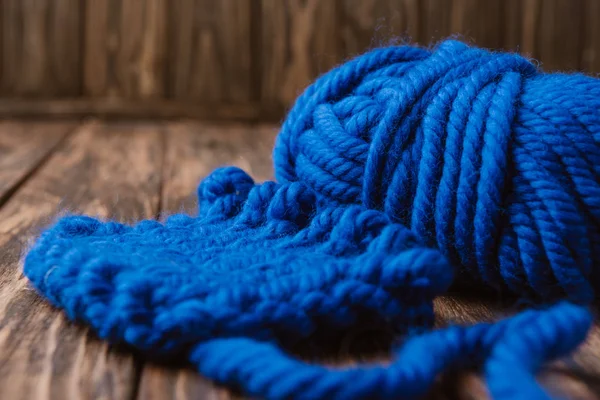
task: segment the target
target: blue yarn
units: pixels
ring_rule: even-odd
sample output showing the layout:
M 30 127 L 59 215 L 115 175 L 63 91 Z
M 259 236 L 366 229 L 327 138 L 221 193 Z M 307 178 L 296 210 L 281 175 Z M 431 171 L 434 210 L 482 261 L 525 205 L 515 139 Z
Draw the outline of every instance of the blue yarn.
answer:
M 185 357 L 203 374 L 218 382 L 237 386 L 250 395 L 276 399 L 378 399 L 415 398 L 427 393 L 440 373 L 467 368 L 482 368 L 494 399 L 535 399 L 548 397 L 535 381 L 535 372 L 547 361 L 568 354 L 583 341 L 593 320 L 587 308 L 600 284 L 597 270 L 600 242 L 600 81 L 582 75 L 544 74 L 519 55 L 490 52 L 447 40 L 432 51 L 407 46 L 378 49 L 356 58 L 322 76 L 299 97 L 283 125 L 273 155 L 278 182 L 255 183 L 244 171 L 231 167 L 216 170 L 199 185 L 199 216 L 173 215 L 164 223 L 145 220 L 133 226 L 81 216 L 64 217 L 43 233 L 25 259 L 24 272 L 40 292 L 72 318 L 90 324 L 102 339 L 129 344 L 151 355 Z M 340 332 L 363 322 L 388 326 L 406 337 L 388 365 L 367 364 L 344 368 L 330 368 L 297 360 L 280 349 L 324 330 Z M 454 282 L 467 288 L 474 284 L 534 302 L 539 306 L 497 323 L 433 330 L 433 300 Z
M 434 52 L 408 47 L 392 47 L 375 50 L 343 65 L 321 77 L 300 96 L 284 124 L 273 154 L 278 181 L 284 182 L 301 181 L 333 204 L 357 204 L 383 211 L 395 221 L 409 226 L 425 244 L 439 248 L 452 264 L 462 267 L 463 276 L 501 291 L 507 291 L 537 301 L 565 298 L 587 304 L 594 296 L 593 287 L 599 287 L 598 272 L 592 268 L 600 262 L 600 145 L 600 81 L 580 74 L 542 74 L 525 59 L 515 54 L 493 53 L 454 41 L 445 41 Z

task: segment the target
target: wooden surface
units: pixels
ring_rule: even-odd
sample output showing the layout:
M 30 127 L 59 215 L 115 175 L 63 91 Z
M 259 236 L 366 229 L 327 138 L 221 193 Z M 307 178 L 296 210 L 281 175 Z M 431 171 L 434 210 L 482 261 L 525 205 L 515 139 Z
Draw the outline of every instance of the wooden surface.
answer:
M 272 178 L 270 155 L 276 131 L 275 126 L 213 125 L 185 122 L 92 122 L 28 122 L 8 121 L 0 123 L 0 395 L 7 399 L 228 399 L 239 397 L 211 383 L 183 365 L 164 365 L 144 360 L 142 355 L 128 348 L 111 346 L 99 340 L 85 326 L 69 323 L 61 312 L 51 307 L 31 289 L 21 273 L 20 259 L 32 239 L 42 228 L 67 211 L 84 213 L 131 222 L 144 218 L 162 218 L 175 212 L 195 213 L 195 190 L 199 180 L 219 165 L 236 165 L 248 171 L 259 181 Z M 540 375 L 540 381 L 556 395 L 577 399 L 600 399 L 600 329 L 596 326 L 581 349 L 574 355 L 549 365 Z M 312 349 L 312 356 L 304 349 L 292 349 L 296 355 L 342 364 L 354 361 L 385 359 L 392 338 L 385 332 L 355 329 L 335 342 Z M 479 321 L 491 321 L 510 314 L 513 309 L 494 300 L 451 295 L 435 300 L 438 327 L 452 323 L 469 324 Z M 475 372 L 443 376 L 430 394 L 430 399 L 478 399 L 487 397 L 484 384 L 479 374 Z
M 41 97 L 64 96 L 75 96 L 80 94 L 82 57 L 80 29 L 83 23 L 80 14 L 82 0 L 1 0 L 0 5 L 1 70 L 0 79 L 0 88 L 3 96 L 30 96 Z
M 13 118 L 43 117 L 56 119 L 89 117 L 117 119 L 135 119 L 139 118 L 156 119 L 191 118 L 212 121 L 245 121 L 276 120 L 283 113 L 283 109 L 277 104 L 260 104 L 256 103 L 242 104 L 228 104 L 216 108 L 206 104 L 195 104 L 191 102 L 158 99 L 154 100 L 139 101 L 116 98 L 96 100 L 90 99 L 5 99 L 0 98 L 0 116 L 7 115 Z
M 31 115 L 81 115 L 129 117 L 151 116 L 162 111 L 170 116 L 199 118 L 279 121 L 300 92 L 319 75 L 347 59 L 374 47 L 397 43 L 412 43 L 428 46 L 450 36 L 484 47 L 520 52 L 539 61 L 546 71 L 580 71 L 600 74 L 600 0 L 191 0 L 0 0 L 0 111 L 0 115 L 14 117 L 15 113 Z M 14 107 L 6 106 L 8 100 L 19 101 Z M 55 106 L 57 101 L 71 108 Z
M 86 0 L 82 6 L 85 10 L 84 18 L 81 22 L 84 28 L 83 65 L 83 88 L 85 96 L 104 98 L 125 98 L 132 99 L 161 97 L 165 95 L 165 87 L 164 80 L 167 56 L 166 23 L 167 0 L 124 1 L 116 0 Z

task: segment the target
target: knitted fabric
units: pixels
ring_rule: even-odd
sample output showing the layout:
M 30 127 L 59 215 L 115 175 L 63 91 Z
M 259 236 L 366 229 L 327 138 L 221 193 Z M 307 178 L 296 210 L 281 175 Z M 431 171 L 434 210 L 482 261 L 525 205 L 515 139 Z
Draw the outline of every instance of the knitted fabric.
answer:
M 74 319 L 89 323 L 101 338 L 129 344 L 151 355 L 179 357 L 189 360 L 203 375 L 259 397 L 316 399 L 413 398 L 426 394 L 441 372 L 465 368 L 482 367 L 494 399 L 535 399 L 547 397 L 535 381 L 535 372 L 546 361 L 569 353 L 584 339 L 592 319 L 585 305 L 593 299 L 599 245 L 600 169 L 600 81 L 581 75 L 547 75 L 517 55 L 492 53 L 449 40 L 432 51 L 410 47 L 390 47 L 369 52 L 323 75 L 299 98 L 283 126 L 273 154 L 278 182 L 256 184 L 239 168 L 219 168 L 199 185 L 199 216 L 174 215 L 165 222 L 143 221 L 133 226 L 81 216 L 66 217 L 44 232 L 26 257 L 24 271 L 40 292 Z M 321 331 L 342 331 L 364 322 L 385 325 L 406 336 L 388 364 L 331 368 L 300 361 L 281 349 Z M 545 306 L 497 323 L 432 330 L 434 297 L 449 289 L 455 274 L 464 287 L 474 283 Z

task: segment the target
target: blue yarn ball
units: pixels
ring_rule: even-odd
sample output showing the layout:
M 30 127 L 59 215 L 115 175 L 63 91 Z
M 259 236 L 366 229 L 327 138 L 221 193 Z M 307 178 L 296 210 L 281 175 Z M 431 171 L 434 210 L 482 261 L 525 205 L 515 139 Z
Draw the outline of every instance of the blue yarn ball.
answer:
M 573 301 L 587 302 L 594 298 L 593 288 L 600 286 L 595 269 L 600 260 L 600 80 L 580 74 L 548 74 L 540 71 L 526 59 L 516 54 L 494 53 L 455 41 L 445 41 L 432 51 L 413 47 L 391 47 L 374 50 L 350 61 L 322 76 L 299 97 L 282 128 L 273 153 L 277 179 L 282 182 L 302 181 L 330 203 L 359 203 L 373 209 L 382 210 L 396 221 L 408 225 L 425 244 L 437 246 L 451 263 L 461 267 L 462 278 L 537 301 L 566 297 Z

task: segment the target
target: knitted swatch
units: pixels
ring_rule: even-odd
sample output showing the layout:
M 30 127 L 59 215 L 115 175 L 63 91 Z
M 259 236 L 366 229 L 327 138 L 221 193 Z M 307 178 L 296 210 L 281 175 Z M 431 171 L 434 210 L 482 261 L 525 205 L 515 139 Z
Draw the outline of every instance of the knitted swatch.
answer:
M 165 222 L 143 221 L 133 227 L 78 216 L 65 218 L 43 233 L 26 258 L 24 271 L 40 292 L 74 319 L 89 323 L 102 338 L 131 345 L 151 355 L 183 357 L 210 379 L 239 387 L 246 394 L 268 398 L 338 399 L 413 398 L 426 394 L 442 371 L 482 367 L 494 399 L 537 399 L 546 397 L 533 376 L 543 362 L 569 353 L 584 339 L 592 319 L 586 307 L 558 300 L 562 297 L 584 305 L 592 299 L 599 236 L 600 173 L 600 83 L 582 75 L 544 75 L 520 56 L 490 53 L 449 40 L 432 52 L 411 47 L 390 47 L 365 54 L 321 77 L 299 98 L 283 126 L 274 153 L 278 183 L 256 184 L 239 168 L 218 169 L 199 185 L 199 216 L 174 215 Z M 391 364 L 332 368 L 302 362 L 281 349 L 321 331 L 341 331 L 364 322 L 389 326 L 406 339 L 394 352 Z M 543 310 L 529 310 L 502 322 L 431 331 L 433 316 L 432 300 L 451 286 L 456 270 L 461 283 L 475 282 L 551 306 Z

